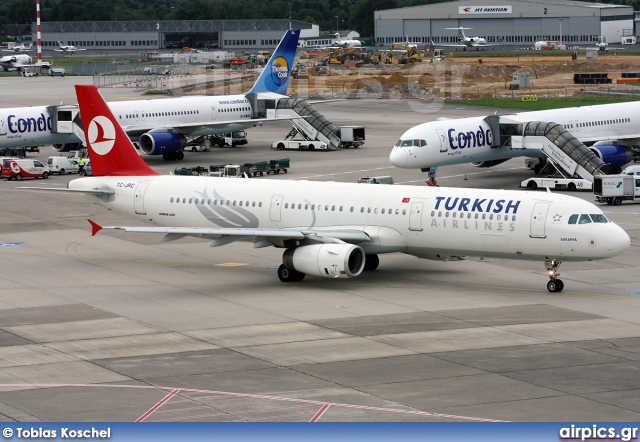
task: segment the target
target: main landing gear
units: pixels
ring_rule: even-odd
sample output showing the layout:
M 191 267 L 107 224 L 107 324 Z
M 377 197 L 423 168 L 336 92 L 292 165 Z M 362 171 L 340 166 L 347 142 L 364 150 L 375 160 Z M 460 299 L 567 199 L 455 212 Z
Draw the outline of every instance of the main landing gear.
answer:
M 279 278 L 283 282 L 295 282 L 300 281 L 305 278 L 305 273 L 300 272 L 294 269 L 290 269 L 281 264 L 278 269 L 277 273 Z
M 564 289 L 564 284 L 562 280 L 558 279 L 559 273 L 557 270 L 562 262 L 555 260 L 545 262 L 545 266 L 548 272 L 550 280 L 547 284 L 547 288 L 549 292 L 560 292 Z

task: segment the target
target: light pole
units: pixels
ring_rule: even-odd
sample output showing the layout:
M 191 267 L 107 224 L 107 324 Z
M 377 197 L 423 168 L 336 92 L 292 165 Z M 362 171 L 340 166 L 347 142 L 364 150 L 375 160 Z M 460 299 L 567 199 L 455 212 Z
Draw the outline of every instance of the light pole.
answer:
M 338 22 L 339 16 L 335 16 L 336 20 L 336 32 L 339 32 L 339 24 Z
M 560 25 L 560 38 L 559 45 L 562 45 L 562 22 L 564 19 L 564 17 L 558 17 L 558 18 Z

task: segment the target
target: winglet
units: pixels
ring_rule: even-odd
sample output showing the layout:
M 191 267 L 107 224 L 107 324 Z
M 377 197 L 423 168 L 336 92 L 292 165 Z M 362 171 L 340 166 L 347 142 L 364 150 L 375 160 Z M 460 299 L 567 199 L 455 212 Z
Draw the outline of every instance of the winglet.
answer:
M 92 236 L 95 236 L 99 231 L 103 229 L 104 228 L 90 219 L 87 219 L 87 221 L 91 224 L 92 230 Z

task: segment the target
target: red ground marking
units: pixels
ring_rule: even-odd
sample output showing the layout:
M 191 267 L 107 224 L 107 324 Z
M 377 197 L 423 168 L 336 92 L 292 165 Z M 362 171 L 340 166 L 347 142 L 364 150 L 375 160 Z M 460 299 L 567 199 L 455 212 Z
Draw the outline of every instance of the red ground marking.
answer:
M 315 414 L 309 422 L 316 422 L 326 411 L 330 406 L 331 405 L 327 403 Z
M 155 411 L 159 408 L 170 399 L 177 394 L 180 390 L 178 389 L 174 389 L 174 390 L 157 403 L 145 413 L 136 420 L 135 422 L 141 422 L 143 421 Z

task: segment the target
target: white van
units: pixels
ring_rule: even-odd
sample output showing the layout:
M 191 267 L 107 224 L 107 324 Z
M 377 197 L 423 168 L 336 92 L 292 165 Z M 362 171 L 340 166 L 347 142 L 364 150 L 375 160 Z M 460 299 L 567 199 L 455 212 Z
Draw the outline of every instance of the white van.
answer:
M 640 165 L 630 165 L 623 169 L 621 173 L 627 175 L 636 175 L 636 176 L 640 175 Z
M 51 174 L 55 173 L 59 173 L 61 175 L 65 174 L 78 173 L 79 171 L 79 166 L 76 160 L 70 159 L 65 157 L 57 156 L 52 156 L 47 159 L 47 165 L 49 168 Z
M 21 180 L 24 178 L 41 178 L 45 179 L 49 177 L 49 171 L 48 167 L 37 160 L 27 159 L 9 159 L 5 158 L 2 162 L 1 169 L 2 178 Z

